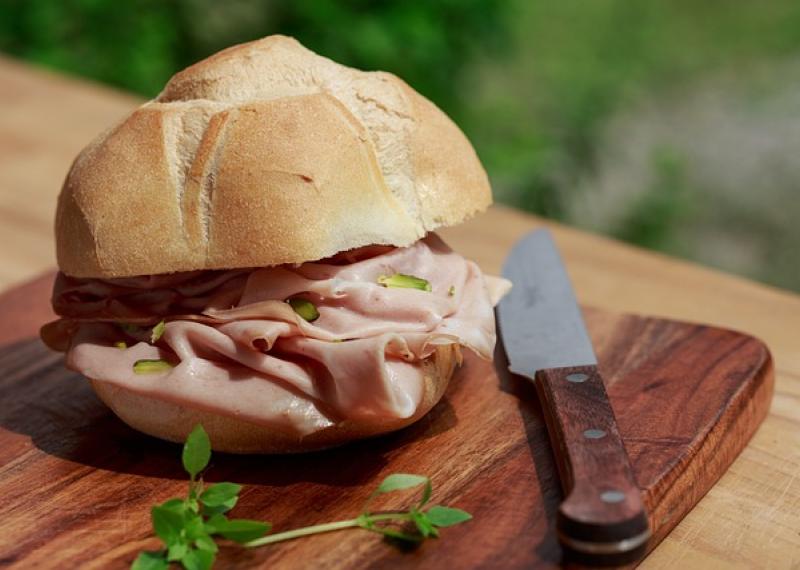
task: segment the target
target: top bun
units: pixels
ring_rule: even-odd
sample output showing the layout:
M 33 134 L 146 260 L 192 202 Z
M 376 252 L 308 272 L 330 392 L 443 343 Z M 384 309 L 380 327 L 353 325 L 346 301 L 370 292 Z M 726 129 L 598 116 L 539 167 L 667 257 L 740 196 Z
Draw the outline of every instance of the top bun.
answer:
M 142 105 L 117 126 L 96 138 L 74 161 L 59 197 L 56 219 L 57 258 L 61 270 L 70 276 L 108 278 L 196 270 L 267 266 L 310 261 L 368 244 L 409 245 L 437 227 L 458 224 L 492 203 L 488 178 L 467 138 L 442 111 L 391 73 L 357 71 L 312 53 L 290 37 L 274 36 L 229 48 L 174 75 L 157 98 Z

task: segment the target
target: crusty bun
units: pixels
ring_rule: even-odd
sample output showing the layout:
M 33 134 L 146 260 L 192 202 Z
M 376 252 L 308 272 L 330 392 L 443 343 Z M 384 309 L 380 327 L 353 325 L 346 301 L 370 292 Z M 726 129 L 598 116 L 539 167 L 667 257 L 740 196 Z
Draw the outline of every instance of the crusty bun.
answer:
M 425 381 L 425 389 L 420 406 L 412 417 L 401 419 L 385 419 L 379 424 L 347 420 L 301 439 L 267 427 L 231 417 L 186 407 L 140 395 L 107 382 L 92 380 L 91 384 L 101 400 L 113 410 L 117 416 L 134 429 L 159 438 L 175 442 L 183 442 L 194 426 L 200 422 L 208 433 L 214 450 L 233 453 L 292 453 L 312 451 L 336 446 L 355 440 L 397 430 L 415 422 L 423 416 L 440 400 L 461 357 L 458 344 L 438 346 L 435 353 L 423 361 Z
M 470 143 L 454 123 L 433 104 L 390 73 L 356 71 L 313 53 L 289 37 L 272 36 L 227 49 L 176 74 L 157 98 L 145 104 L 84 149 L 73 164 L 60 195 L 56 219 L 57 256 L 61 270 L 70 276 L 107 278 L 195 270 L 267 266 L 316 260 L 344 250 L 372 244 L 407 246 L 435 228 L 459 223 L 491 204 L 488 179 Z

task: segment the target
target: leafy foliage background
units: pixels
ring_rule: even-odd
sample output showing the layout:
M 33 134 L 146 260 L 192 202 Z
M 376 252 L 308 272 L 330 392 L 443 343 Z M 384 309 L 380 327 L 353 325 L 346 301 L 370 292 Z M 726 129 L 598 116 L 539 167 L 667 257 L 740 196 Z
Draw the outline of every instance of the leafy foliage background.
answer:
M 800 57 L 800 3 L 793 0 L 643 2 L 636 0 L 433 0 L 429 1 L 149 0 L 0 0 L 0 50 L 19 58 L 149 96 L 155 95 L 172 73 L 224 47 L 273 33 L 293 35 L 308 47 L 335 60 L 364 69 L 384 69 L 396 73 L 450 114 L 471 138 L 491 176 L 497 199 L 527 210 L 800 291 L 798 169 L 795 158 L 800 144 Z

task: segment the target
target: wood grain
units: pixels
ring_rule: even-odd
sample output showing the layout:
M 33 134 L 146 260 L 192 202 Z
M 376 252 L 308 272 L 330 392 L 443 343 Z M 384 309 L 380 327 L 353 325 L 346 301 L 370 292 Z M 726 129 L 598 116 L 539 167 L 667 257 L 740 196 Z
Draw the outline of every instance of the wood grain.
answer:
M 610 403 L 602 376 L 594 364 L 541 370 L 537 372 L 535 385 L 559 473 L 559 478 L 565 497 L 557 512 L 556 529 L 563 548 L 571 554 L 571 558 L 591 565 L 616 566 L 639 560 L 646 551 L 649 529 L 641 494 Z M 630 344 L 637 343 L 634 337 Z
M 392 435 L 306 456 L 245 457 L 216 454 L 207 475 L 209 481 L 233 480 L 247 485 L 235 515 L 270 520 L 279 529 L 353 517 L 377 483 L 390 472 L 422 472 L 434 478 L 436 500 L 472 511 L 475 521 L 446 531 L 442 540 L 402 553 L 366 533 L 352 532 L 320 536 L 253 551 L 225 547 L 220 556 L 223 568 L 247 568 L 257 565 L 288 569 L 312 562 L 323 568 L 398 568 L 433 567 L 550 568 L 562 561 L 553 521 L 561 498 L 556 470 L 538 400 L 530 381 L 507 374 L 505 355 L 498 351 L 495 364 L 468 358 L 440 404 L 420 422 Z M 98 401 L 83 378 L 64 369 L 62 355 L 48 351 L 33 334 L 48 314 L 47 277 L 0 297 L 4 343 L 0 349 L 0 512 L 5 530 L 0 536 L 0 565 L 10 568 L 124 568 L 139 549 L 158 545 L 150 536 L 149 506 L 185 491 L 178 447 L 138 434 L 121 423 Z M 591 311 L 586 314 L 622 437 L 629 452 L 638 484 L 651 511 L 654 547 L 721 475 L 744 446 L 767 411 L 772 388 L 772 369 L 768 351 L 758 340 L 730 331 L 669 321 Z
M 465 224 L 442 232 L 444 238 L 459 251 L 476 260 L 486 271 L 498 272 L 508 248 L 527 231 L 549 224 L 568 267 L 580 302 L 614 311 L 656 315 L 743 330 L 766 341 L 775 359 L 776 385 L 770 414 L 749 445 L 710 492 L 640 566 L 647 569 L 671 569 L 676 567 L 797 569 L 800 562 L 800 343 L 800 296 L 555 224 L 499 206 Z M 0 57 L 0 287 L 21 282 L 53 266 L 52 218 L 58 189 L 74 156 L 92 138 L 139 103 L 137 99 L 111 89 L 45 72 Z M 690 482 L 694 474 L 689 469 L 680 476 Z

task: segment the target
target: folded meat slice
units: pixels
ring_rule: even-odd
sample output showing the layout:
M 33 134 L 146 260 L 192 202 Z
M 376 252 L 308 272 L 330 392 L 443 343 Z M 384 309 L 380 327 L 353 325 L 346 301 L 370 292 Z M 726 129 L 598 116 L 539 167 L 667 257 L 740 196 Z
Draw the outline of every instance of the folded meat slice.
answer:
M 380 422 L 386 418 L 409 418 L 415 413 L 424 392 L 423 360 L 431 356 L 438 345 L 461 345 L 489 360 L 495 343 L 493 305 L 511 285 L 504 280 L 484 276 L 476 265 L 451 251 L 436 235 L 432 234 L 408 248 L 371 247 L 340 254 L 331 259 L 292 266 L 106 280 L 58 278 L 53 304 L 63 318 L 57 329 L 70 337 L 67 366 L 94 380 L 108 382 L 144 395 L 247 420 L 303 436 L 346 419 Z M 430 290 L 383 287 L 378 280 L 382 275 L 409 274 L 429 281 Z M 147 341 L 149 329 L 120 328 L 119 322 L 155 323 L 163 317 L 167 322 L 163 336 L 154 346 Z M 140 359 L 165 359 L 176 367 L 158 374 L 135 374 L 133 364 Z M 284 300 L 299 296 L 314 303 L 320 316 L 311 323 L 303 319 Z M 131 348 L 115 348 L 118 341 L 127 341 Z

